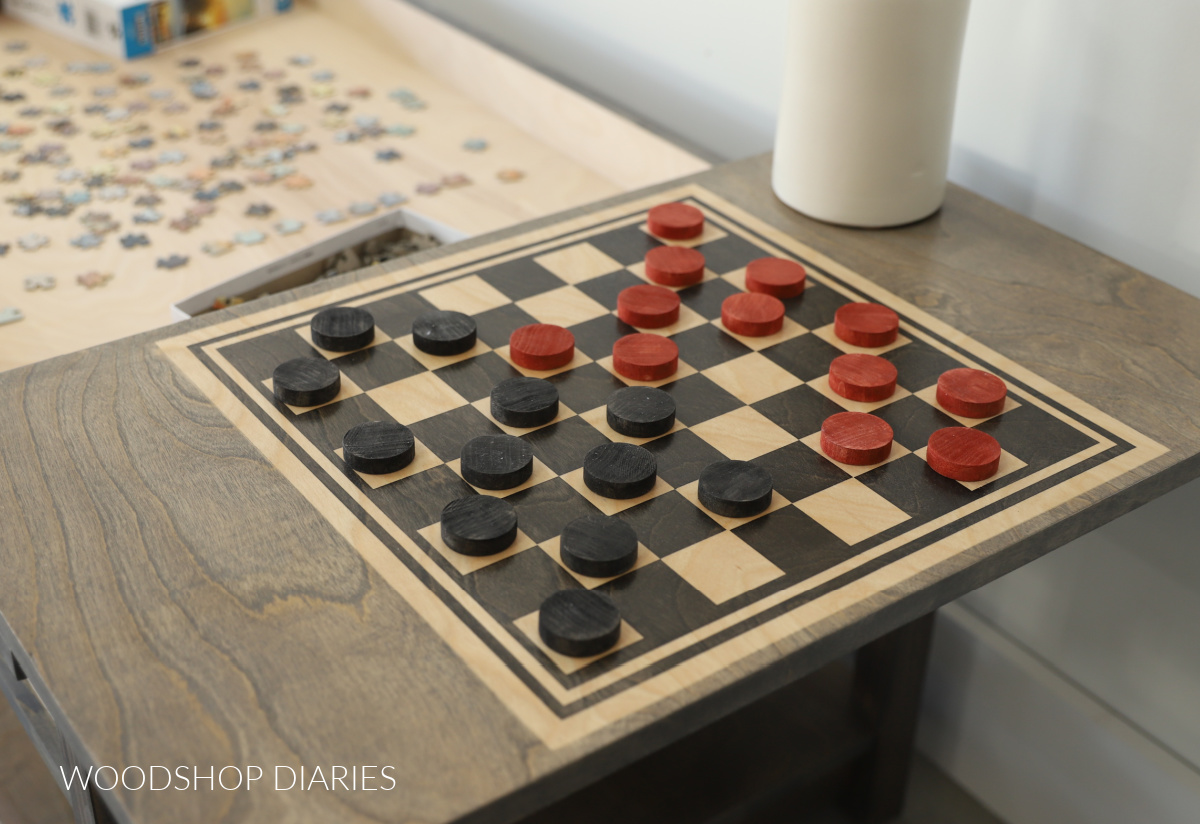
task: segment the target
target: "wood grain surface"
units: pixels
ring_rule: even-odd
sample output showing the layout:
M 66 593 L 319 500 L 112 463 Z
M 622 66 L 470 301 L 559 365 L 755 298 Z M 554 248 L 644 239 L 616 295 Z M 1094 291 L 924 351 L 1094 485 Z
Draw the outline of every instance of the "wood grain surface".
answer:
M 388 190 L 408 196 L 410 210 L 467 235 L 486 232 L 707 167 L 706 163 L 569 89 L 401 1 L 341 0 L 321 6 L 305 3 L 277 18 L 230 29 L 137 61 L 128 70 L 151 75 L 153 86 L 127 90 L 116 82 L 128 69 L 83 46 L 20 21 L 0 16 L 5 39 L 27 41 L 27 51 L 3 55 L 2 68 L 19 68 L 24 58 L 47 58 L 48 63 L 4 84 L 27 95 L 25 103 L 5 105 L 4 120 L 18 120 L 17 108 L 68 103 L 80 132 L 68 137 L 50 133 L 36 120 L 23 152 L 50 141 L 64 145 L 74 168 L 87 169 L 112 163 L 123 172 L 140 153 L 110 160 L 101 153 L 123 145 L 127 137 L 93 138 L 90 133 L 107 122 L 81 112 L 86 104 L 145 102 L 148 89 L 168 90 L 191 107 L 185 114 L 164 114 L 157 103 L 128 122 L 144 124 L 157 143 L 141 156 L 156 157 L 162 149 L 180 149 L 187 157 L 180 165 L 162 165 L 156 171 L 174 177 L 208 171 L 210 161 L 258 134 L 252 129 L 276 98 L 277 85 L 300 85 L 306 100 L 280 119 L 307 128 L 299 140 L 315 140 L 318 151 L 297 157 L 293 165 L 313 183 L 304 190 L 249 184 L 244 191 L 219 199 L 215 213 L 186 234 L 168 228 L 194 202 L 188 193 L 160 189 L 162 219 L 156 224 L 132 224 L 133 200 L 150 187 L 131 186 L 125 200 L 105 203 L 97 198 L 66 219 L 26 219 L 5 217 L 0 243 L 12 243 L 0 285 L 0 306 L 19 306 L 26 319 L 0 327 L 0 370 L 162 326 L 170 320 L 170 306 L 188 296 L 338 235 L 366 219 L 345 212 L 353 201 L 373 201 Z M 383 127 L 402 122 L 417 129 L 411 136 L 339 144 L 325 108 L 332 101 L 351 106 L 342 129 L 353 129 L 355 116 L 376 116 Z M 54 179 L 59 169 L 45 164 L 18 166 L 12 153 L 3 162 L 23 174 L 17 183 L 0 186 L 3 197 L 46 189 L 76 189 Z M 190 57 L 228 72 L 215 80 L 222 97 L 207 101 L 191 98 L 179 62 Z M 77 249 L 68 242 L 85 231 L 78 218 L 87 211 L 109 212 L 122 226 L 97 249 Z M 235 54 L 258 52 L 264 68 L 285 71 L 282 81 L 263 80 L 262 92 L 238 92 L 235 81 L 261 75 L 238 72 Z M 236 104 L 239 113 L 222 121 L 228 142 L 210 146 L 196 125 L 225 98 Z M 262 229 L 266 239 L 214 258 L 201 250 L 206 241 L 228 241 L 243 229 Z M 429 196 L 416 194 L 417 185 L 463 172 L 474 182 Z M 114 62 L 114 72 L 95 76 L 65 73 L 66 64 L 81 60 Z M 31 80 L 37 73 L 51 73 L 76 90 L 70 98 L 53 98 L 48 86 Z M 387 97 L 390 90 L 407 87 L 429 105 L 412 112 Z M 49 246 L 33 253 L 19 249 L 17 237 L 36 230 L 50 238 Z M 74 278 L 91 270 L 114 275 L 105 287 L 85 290 Z M 59 283 L 50 291 L 24 292 L 25 277 L 53 274 Z M 333 71 L 329 98 L 318 98 L 311 74 L 320 69 Z M 125 250 L 116 237 L 131 232 L 147 234 L 149 245 Z M 347 213 L 348 219 L 328 226 L 315 220 L 316 212 L 335 208 Z M 268 219 L 246 218 L 245 208 L 263 201 L 276 209 Z M 302 230 L 286 235 L 271 228 L 282 217 L 306 222 Z M 188 265 L 168 271 L 155 265 L 173 252 L 190 258 Z M 521 121 L 531 111 L 554 111 L 555 126 Z M 389 164 L 375 161 L 376 149 L 396 148 L 405 157 Z M 248 168 L 217 170 L 221 177 L 248 182 Z M 525 173 L 520 182 L 506 183 L 496 177 L 505 168 Z M 116 97 L 92 98 L 92 88 L 116 85 Z M 474 138 L 489 142 L 485 151 L 465 151 L 463 141 Z M 371 90 L 368 100 L 353 99 L 345 93 L 357 85 Z M 162 137 L 170 127 L 187 127 L 188 135 L 171 141 Z M 306 69 L 287 62 L 301 53 L 315 59 Z M 444 71 L 451 58 L 457 71 Z
M 1200 474 L 1200 302 L 953 186 L 943 211 L 921 223 L 898 230 L 863 231 L 818 224 L 786 209 L 769 193 L 767 157 L 715 169 L 697 179 L 711 190 L 1167 447 L 1162 457 L 1070 498 L 1038 517 L 989 534 L 961 552 L 880 589 L 870 601 L 849 600 L 806 627 L 638 712 L 555 749 L 519 721 L 432 627 L 342 536 L 347 524 L 331 524 L 155 346 L 168 332 L 152 332 L 0 375 L 0 519 L 9 529 L 0 547 L 0 630 L 78 760 L 99 765 L 392 765 L 399 785 L 393 792 L 191 792 L 183 804 L 174 794 L 118 791 L 107 799 L 117 821 L 503 822 L 516 820 L 688 734 L 787 683 Z M 201 328 L 376 275 L 378 268 L 190 322 L 170 334 Z M 495 239 L 491 237 L 417 258 L 425 261 Z

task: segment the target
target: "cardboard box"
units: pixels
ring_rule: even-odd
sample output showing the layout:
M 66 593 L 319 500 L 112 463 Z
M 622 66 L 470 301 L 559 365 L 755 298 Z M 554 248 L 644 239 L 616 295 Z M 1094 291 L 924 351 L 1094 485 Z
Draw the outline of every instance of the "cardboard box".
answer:
M 3 0 L 3 10 L 7 14 L 84 44 L 115 57 L 130 59 L 152 54 L 159 50 L 232 25 L 285 12 L 291 9 L 294 0 L 117 0 Z

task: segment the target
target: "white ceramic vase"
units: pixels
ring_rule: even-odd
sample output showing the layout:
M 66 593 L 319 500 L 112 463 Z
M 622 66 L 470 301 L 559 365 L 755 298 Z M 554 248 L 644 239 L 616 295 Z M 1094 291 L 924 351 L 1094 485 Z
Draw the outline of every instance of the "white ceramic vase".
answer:
M 918 220 L 938 210 L 944 197 L 956 89 L 969 0 L 792 0 L 788 25 L 788 51 L 773 163 L 772 184 L 776 195 L 790 207 L 819 220 L 860 227 L 894 226 Z

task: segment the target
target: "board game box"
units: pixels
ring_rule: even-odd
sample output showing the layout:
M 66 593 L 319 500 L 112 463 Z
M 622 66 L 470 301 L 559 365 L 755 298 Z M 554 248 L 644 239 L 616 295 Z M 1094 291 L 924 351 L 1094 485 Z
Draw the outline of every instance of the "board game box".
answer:
M 831 613 L 885 592 L 1164 453 L 1162 446 L 1031 372 L 702 187 L 687 185 L 259 311 L 252 311 L 161 342 L 163 352 L 342 534 L 526 725 L 552 747 L 564 745 L 798 635 Z M 636 330 L 666 335 L 679 346 L 679 370 L 654 384 L 673 395 L 678 415 L 672 431 L 651 439 L 630 439 L 608 428 L 604 407 L 613 390 L 638 382 L 622 377 L 612 366 L 613 343 Z M 829 388 L 829 362 L 840 354 L 864 351 L 833 334 L 834 314 L 843 304 L 876 301 L 898 312 L 901 332 L 892 344 L 870 350 L 896 365 L 899 386 L 889 399 L 871 403 L 847 400 Z M 551 651 L 537 635 L 537 611 L 549 594 L 566 588 L 594 588 L 620 605 L 620 642 L 600 657 L 574 658 Z M 701 250 L 706 266 L 702 282 L 677 289 L 682 305 L 678 321 L 667 329 L 635 330 L 617 318 L 617 294 L 646 280 L 644 255 L 664 243 Z M 805 292 L 787 300 L 783 329 L 763 337 L 736 336 L 721 324 L 722 301 L 745 289 L 746 264 L 767 255 L 800 262 L 809 272 Z M 638 533 L 638 559 L 632 570 L 610 579 L 586 578 L 566 568 L 558 551 L 562 528 L 575 518 L 600 513 L 620 518 Z M 477 558 L 453 552 L 442 540 L 438 518 L 448 500 L 478 494 L 503 496 L 519 514 L 518 540 L 500 554 Z M 769 472 L 775 488 L 767 510 L 750 518 L 721 517 L 700 505 L 696 485 L 706 465 L 725 459 L 752 461 Z M 581 480 L 584 454 L 603 443 L 638 442 L 657 458 L 658 478 L 650 493 L 625 501 L 598 496 Z M 502 492 L 476 489 L 463 481 L 458 460 L 464 442 L 478 435 L 504 432 L 521 437 L 536 458 L 529 481 Z M 959 425 L 987 431 L 1003 448 L 998 472 L 984 482 L 959 482 L 933 472 L 924 456 L 933 431 Z M 869 412 L 891 425 L 895 444 L 886 462 L 869 466 L 838 465 L 819 449 L 822 421 L 842 411 Z M 342 435 L 356 424 L 380 420 L 404 423 L 417 439 L 416 459 L 390 475 L 364 475 L 345 467 Z M 557 419 L 527 431 L 503 426 L 490 415 L 489 394 L 496 382 L 521 374 L 554 382 L 562 402 Z M 939 374 L 961 366 L 982 369 L 1002 377 L 1010 390 L 1001 412 L 983 419 L 958 418 L 940 408 L 935 396 Z M 290 407 L 277 401 L 270 381 L 276 365 L 295 357 L 327 358 L 342 374 L 338 397 L 316 408 Z M 538 373 L 515 365 L 507 347 L 512 330 L 533 323 L 560 324 L 575 335 L 575 359 L 558 369 Z M 308 330 L 313 313 L 333 304 L 366 308 L 376 319 L 372 344 L 350 353 L 321 351 Z M 412 320 L 431 309 L 462 311 L 476 319 L 479 341 L 460 356 L 433 356 L 412 345 Z M 665 201 L 683 201 L 705 213 L 704 234 L 688 240 L 657 239 L 646 230 L 647 209 Z
M 186 40 L 235 24 L 288 11 L 292 8 L 293 0 L 110 0 L 4 0 L 2 7 L 5 13 L 82 43 L 106 54 L 125 59 L 141 57 Z

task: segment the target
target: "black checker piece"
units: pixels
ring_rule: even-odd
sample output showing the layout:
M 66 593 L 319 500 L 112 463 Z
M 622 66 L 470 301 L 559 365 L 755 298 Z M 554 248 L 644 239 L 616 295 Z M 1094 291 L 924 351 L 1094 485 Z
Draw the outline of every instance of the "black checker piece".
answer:
M 298 407 L 313 407 L 330 402 L 337 396 L 341 388 L 341 374 L 336 365 L 325 359 L 300 357 L 288 360 L 276 366 L 272 374 L 274 397 L 280 403 Z
M 357 307 L 341 306 L 332 306 L 321 310 L 314 315 L 310 323 L 310 331 L 313 342 L 319 347 L 328 351 L 347 352 L 359 349 L 368 345 L 375 339 L 375 325 L 374 318 L 368 310 Z
M 365 391 L 398 381 L 426 371 L 424 367 L 396 344 L 387 342 L 335 358 L 332 362 L 343 372 L 346 377 Z

